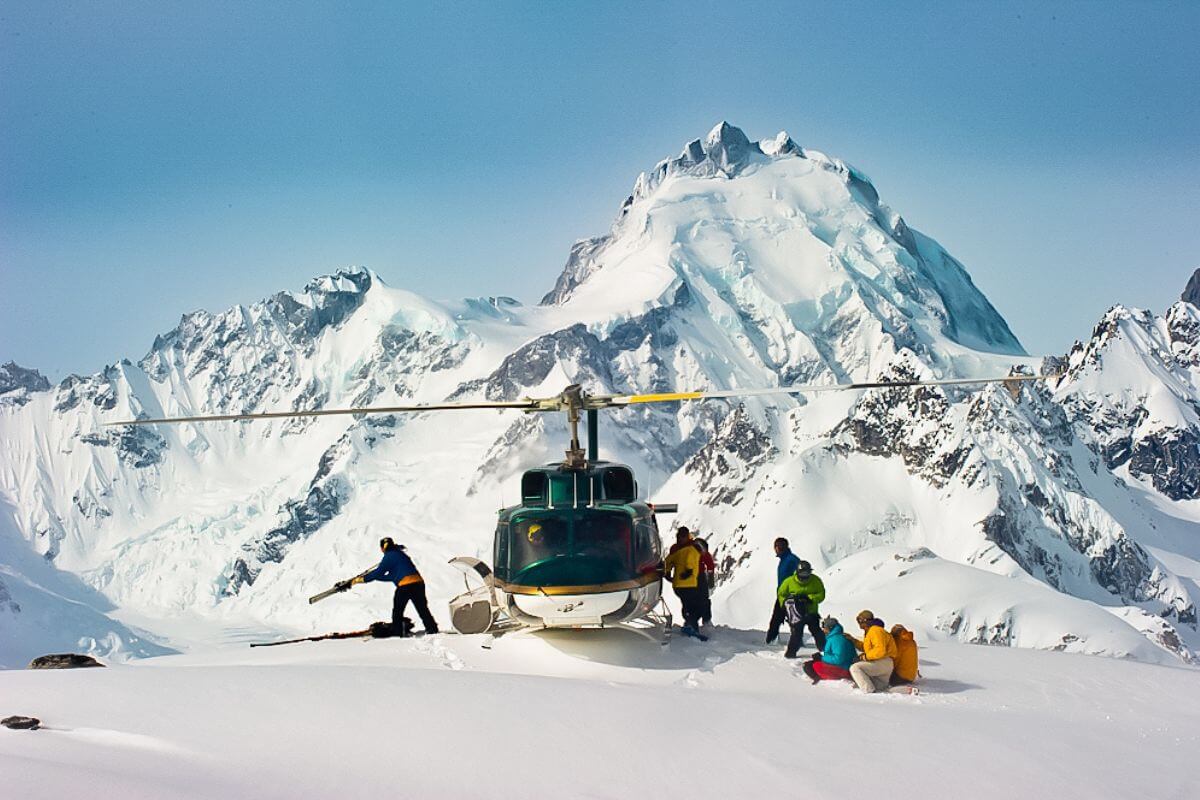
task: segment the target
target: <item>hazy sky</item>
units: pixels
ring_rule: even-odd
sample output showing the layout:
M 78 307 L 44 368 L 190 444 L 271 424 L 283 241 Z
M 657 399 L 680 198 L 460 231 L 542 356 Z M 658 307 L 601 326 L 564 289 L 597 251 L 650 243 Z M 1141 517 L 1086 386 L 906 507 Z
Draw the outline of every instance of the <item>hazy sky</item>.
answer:
M 605 232 L 637 175 L 725 118 L 758 140 L 786 128 L 799 144 L 843 158 L 870 175 L 885 201 L 961 260 L 1031 352 L 1062 352 L 1116 302 L 1162 310 L 1178 296 L 1200 256 L 1200 3 L 938 4 L 938 10 L 904 4 L 600 3 L 21 3 L 3 0 L 0 9 L 0 354 L 57 378 L 146 352 L 156 333 L 171 329 L 184 311 L 253 301 L 344 265 L 370 265 L 389 283 L 438 298 L 505 293 L 533 303 L 552 286 L 573 240 Z

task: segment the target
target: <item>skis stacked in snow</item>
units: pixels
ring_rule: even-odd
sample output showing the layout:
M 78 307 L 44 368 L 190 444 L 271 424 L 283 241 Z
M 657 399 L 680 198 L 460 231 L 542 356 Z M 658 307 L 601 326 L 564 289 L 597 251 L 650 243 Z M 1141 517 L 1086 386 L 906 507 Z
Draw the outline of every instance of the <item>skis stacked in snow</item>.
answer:
M 374 623 L 366 629 L 355 631 L 337 632 L 270 642 L 258 642 L 250 643 L 250 647 L 262 647 L 305 642 L 360 638 L 364 639 L 379 638 L 395 638 L 397 635 L 391 623 L 382 621 Z M 403 637 L 411 637 L 423 634 L 413 632 L 414 623 L 409 618 L 404 618 L 404 632 Z

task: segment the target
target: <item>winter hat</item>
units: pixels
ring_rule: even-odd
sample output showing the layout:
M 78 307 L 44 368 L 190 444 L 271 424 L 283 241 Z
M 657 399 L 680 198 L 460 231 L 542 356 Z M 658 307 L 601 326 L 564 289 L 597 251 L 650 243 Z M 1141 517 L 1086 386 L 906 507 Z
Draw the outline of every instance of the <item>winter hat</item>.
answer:
M 382 537 L 379 543 L 381 548 L 385 549 L 390 548 L 395 544 L 391 537 Z
M 827 632 L 840 625 L 839 621 L 835 618 L 831 616 L 827 616 L 821 621 L 820 626 L 822 630 Z
M 865 623 L 869 622 L 875 618 L 873 612 L 865 609 L 856 614 L 856 621 L 860 623 Z
M 802 560 L 797 565 L 796 572 L 797 578 L 806 579 L 812 576 L 812 568 L 809 562 Z

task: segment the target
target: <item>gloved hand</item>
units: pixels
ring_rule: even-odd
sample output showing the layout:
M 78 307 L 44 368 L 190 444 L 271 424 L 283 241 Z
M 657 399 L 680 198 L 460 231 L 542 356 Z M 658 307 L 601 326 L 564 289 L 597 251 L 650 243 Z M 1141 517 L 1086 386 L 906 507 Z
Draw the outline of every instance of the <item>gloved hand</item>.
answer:
M 339 592 L 343 592 L 351 588 L 352 584 L 350 580 L 344 580 L 336 583 L 334 588 Z
M 690 568 L 688 568 L 683 570 L 680 574 L 681 579 L 689 579 L 693 574 L 693 570 Z

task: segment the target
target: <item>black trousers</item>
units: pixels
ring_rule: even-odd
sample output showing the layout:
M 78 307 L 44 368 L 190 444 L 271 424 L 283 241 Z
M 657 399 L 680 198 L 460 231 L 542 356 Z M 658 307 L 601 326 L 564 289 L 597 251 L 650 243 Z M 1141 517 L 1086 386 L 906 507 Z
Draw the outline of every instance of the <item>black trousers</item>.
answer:
M 772 613 L 768 627 L 766 641 L 768 644 L 774 642 L 778 636 L 786 614 L 785 610 L 776 599 L 773 605 Z
M 785 658 L 796 658 L 799 649 L 803 644 L 805 626 L 811 632 L 818 650 L 824 650 L 826 637 L 820 626 L 820 622 L 818 614 L 808 613 L 799 624 L 791 625 L 791 631 L 785 652 Z
M 422 622 L 426 633 L 438 633 L 438 626 L 430 612 L 427 601 L 424 581 L 403 585 L 397 585 L 393 599 L 392 624 L 395 635 L 400 636 L 405 636 L 404 613 L 408 603 L 412 602 Z
M 704 604 L 707 598 L 702 587 L 677 588 L 673 587 L 676 594 L 680 601 L 685 625 L 698 628 L 699 621 L 704 610 Z

